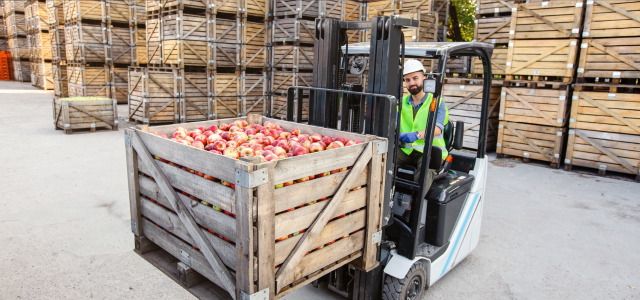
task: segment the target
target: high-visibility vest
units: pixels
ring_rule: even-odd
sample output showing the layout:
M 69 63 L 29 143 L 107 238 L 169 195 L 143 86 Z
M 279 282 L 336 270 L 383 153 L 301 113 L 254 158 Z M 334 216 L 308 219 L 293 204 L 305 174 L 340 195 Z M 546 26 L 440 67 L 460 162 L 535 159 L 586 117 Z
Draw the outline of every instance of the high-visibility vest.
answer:
M 402 110 L 400 124 L 400 133 L 407 133 L 421 131 L 426 129 L 429 113 L 429 108 L 433 99 L 433 94 L 429 93 L 427 98 L 418 111 L 416 115 L 416 119 L 414 121 L 413 106 L 408 103 L 409 95 L 404 96 L 402 100 Z M 409 155 L 415 150 L 423 154 L 425 142 L 424 139 L 419 139 L 411 144 L 406 144 L 407 148 L 401 148 L 403 152 Z M 442 159 L 445 160 L 448 155 L 443 133 L 437 136 L 434 136 L 432 145 L 441 149 L 442 153 Z M 444 125 L 448 124 L 449 118 L 448 108 L 446 109 L 446 113 Z M 440 98 L 439 105 L 445 105 L 443 98 Z

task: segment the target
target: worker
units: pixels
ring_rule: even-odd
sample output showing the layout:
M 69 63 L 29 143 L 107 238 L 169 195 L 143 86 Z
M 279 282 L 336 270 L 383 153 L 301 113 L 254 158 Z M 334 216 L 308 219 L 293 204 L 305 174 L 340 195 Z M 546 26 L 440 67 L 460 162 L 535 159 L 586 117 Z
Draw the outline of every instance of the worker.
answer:
M 404 83 L 410 95 L 405 95 L 402 100 L 402 108 L 399 125 L 400 136 L 399 137 L 400 141 L 405 143 L 401 150 L 403 151 L 398 151 L 397 161 L 399 165 L 410 165 L 416 167 L 416 171 L 414 177 L 414 181 L 418 182 L 420 175 L 425 142 L 424 140 L 428 117 L 429 117 L 429 108 L 433 99 L 433 94 L 423 92 L 423 84 L 425 77 L 425 69 L 420 61 L 412 59 L 405 61 L 403 69 Z M 441 149 L 443 161 L 447 158 L 448 154 L 442 133 L 449 118 L 447 109 L 442 98 L 440 98 L 436 123 L 432 145 Z M 429 169 L 425 183 L 427 192 L 430 187 L 436 174 L 436 170 Z

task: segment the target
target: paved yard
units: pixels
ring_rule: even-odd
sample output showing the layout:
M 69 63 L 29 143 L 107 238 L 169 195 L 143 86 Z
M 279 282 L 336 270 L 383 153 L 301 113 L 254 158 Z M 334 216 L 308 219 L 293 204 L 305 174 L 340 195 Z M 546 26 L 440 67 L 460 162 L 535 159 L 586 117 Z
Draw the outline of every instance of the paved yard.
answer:
M 71 135 L 55 130 L 52 122 L 51 93 L 38 90 L 26 83 L 0 82 L 0 126 L 4 135 L 0 150 L 0 299 L 192 299 L 191 295 L 132 252 L 133 236 L 130 230 L 128 195 L 123 130 Z M 567 172 L 510 160 L 497 160 L 490 165 L 480 243 L 473 253 L 427 292 L 427 299 L 640 299 L 640 183 Z M 287 299 L 340 299 L 325 289 L 305 287 Z M 127 107 L 120 106 L 122 119 Z

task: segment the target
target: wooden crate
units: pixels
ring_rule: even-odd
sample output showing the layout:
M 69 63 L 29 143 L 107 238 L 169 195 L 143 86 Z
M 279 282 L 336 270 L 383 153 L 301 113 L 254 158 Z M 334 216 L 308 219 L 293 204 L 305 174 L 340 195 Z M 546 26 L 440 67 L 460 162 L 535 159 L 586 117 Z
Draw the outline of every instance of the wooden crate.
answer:
M 640 7 L 636 1 L 628 0 L 611 0 L 607 1 L 587 1 L 584 25 L 584 30 L 583 37 L 588 38 L 605 38 L 628 37 L 636 37 L 640 36 L 640 19 L 637 17 L 640 12 Z
M 272 1 L 266 0 L 240 0 L 242 6 L 243 14 L 247 16 L 268 17 L 273 13 L 272 5 Z M 222 2 L 225 0 L 215 0 Z M 230 2 L 232 1 L 227 1 Z
M 26 1 L 22 0 L 4 0 L 3 2 L 4 15 L 6 16 L 12 13 L 19 12 L 25 12 L 25 9 Z
M 496 151 L 499 157 L 506 155 L 521 157 L 526 162 L 530 159 L 549 162 L 551 168 L 559 168 L 560 159 L 563 149 L 563 142 L 566 129 L 557 127 L 500 121 L 499 125 L 498 138 L 496 146 Z
M 273 48 L 273 52 L 272 65 L 274 68 L 291 70 L 306 70 L 310 71 L 313 70 L 314 47 L 310 46 L 301 46 L 279 45 L 275 45 Z
M 124 67 L 116 67 L 110 66 L 110 72 L 111 86 L 110 95 L 112 99 L 116 100 L 118 104 L 128 104 L 128 68 Z
M 583 0 L 559 0 L 557 1 L 548 1 L 532 3 L 525 3 L 516 5 L 512 11 L 512 19 L 510 31 L 510 39 L 514 40 L 533 39 L 537 40 L 548 39 L 560 39 L 579 38 L 584 15 Z
M 63 8 L 64 14 L 64 18 L 65 22 L 74 21 L 91 20 L 95 20 L 105 22 L 107 21 L 107 16 L 106 5 L 105 1 L 95 1 L 73 0 L 64 0 Z
M 621 79 L 635 79 L 640 78 L 640 42 L 637 37 L 614 37 L 612 38 L 586 38 L 582 40 L 580 55 L 577 73 L 580 81 L 585 81 L 586 78 L 607 78 L 618 81 Z
M 304 86 L 311 87 L 313 83 L 313 73 L 290 72 L 286 71 L 273 71 L 272 76 L 271 85 L 272 103 L 268 113 L 275 118 L 283 119 L 286 117 L 287 99 L 287 89 L 291 86 Z M 305 91 L 303 103 L 303 115 L 302 120 L 308 120 L 308 102 L 309 92 Z M 298 110 L 294 108 L 294 112 Z
M 464 121 L 464 130 L 463 147 L 477 150 L 480 136 L 480 127 L 483 86 L 483 79 L 448 78 L 443 88 L 443 95 L 449 114 L 449 122 Z M 486 149 L 490 151 L 495 149 L 498 132 L 498 115 L 501 99 L 501 88 L 494 84 L 491 89 L 490 106 L 488 116 L 488 126 L 486 142 Z
M 582 86 L 577 86 L 573 93 L 569 128 L 576 129 L 599 131 L 636 135 L 640 135 L 640 99 L 636 91 L 631 92 L 587 91 L 582 90 Z
M 25 10 L 25 14 L 27 26 L 27 31 L 32 33 L 39 32 L 49 29 L 49 19 L 47 7 L 45 2 L 34 1 L 26 6 Z
M 111 23 L 129 24 L 133 20 L 136 18 L 136 11 L 133 6 L 135 4 L 135 0 L 102 0 L 104 3 L 103 11 L 103 15 L 106 20 Z
M 53 85 L 52 66 L 51 62 L 45 62 L 42 61 L 38 62 L 30 62 L 32 77 L 32 85 L 41 89 L 46 90 L 53 90 Z
M 147 52 L 146 35 L 146 28 L 141 25 L 136 27 L 135 31 L 132 35 L 132 46 L 134 49 L 135 58 L 134 59 L 134 64 L 139 65 L 141 64 L 146 65 L 148 62 Z
M 199 9 L 204 10 L 207 6 L 208 0 L 163 0 L 161 1 L 163 9 L 164 8 L 169 8 L 174 9 L 183 10 L 186 8 Z
M 287 18 L 281 18 L 279 19 L 274 19 L 272 27 L 273 37 L 273 42 L 276 43 L 286 44 L 298 42 L 302 44 L 313 44 L 315 41 L 315 20 L 310 20 Z
M 31 59 L 45 60 L 50 61 L 52 60 L 52 50 L 50 36 L 47 32 L 38 32 L 33 34 L 35 46 L 36 47 L 32 48 L 36 50 L 31 53 Z
M 207 0 L 210 5 L 210 14 L 216 15 L 219 13 L 232 15 L 236 15 L 241 13 L 242 9 L 242 5 L 241 1 L 235 0 Z M 261 15 L 264 16 L 264 14 Z
M 376 154 L 375 150 L 377 143 L 386 143 L 384 139 L 271 119 L 259 116 L 249 116 L 246 120 L 251 123 L 274 122 L 288 131 L 295 127 L 306 133 L 317 133 L 359 140 L 362 144 L 262 164 L 254 160 L 236 160 L 179 144 L 140 130 L 126 129 L 129 183 L 132 223 L 137 253 L 141 255 L 161 248 L 176 258 L 188 258 L 189 272 L 195 271 L 240 299 L 242 293 L 250 295 L 261 291 L 263 299 L 275 299 L 288 294 L 339 267 L 360 257 L 361 268 L 368 271 L 376 267 L 376 247 L 372 235 L 381 229 L 380 209 L 382 200 L 380 187 L 384 184 L 384 169 L 385 154 Z M 179 126 L 189 129 L 232 121 L 220 120 L 149 128 L 148 130 L 169 135 Z M 351 171 L 337 173 L 317 179 L 276 189 L 275 185 L 311 175 L 352 166 Z M 234 189 L 156 160 L 154 156 L 234 184 Z M 236 173 L 252 178 L 265 177 L 261 183 L 249 184 L 235 179 Z M 287 210 L 325 197 L 332 198 L 291 211 Z M 305 233 L 278 242 L 274 240 L 304 229 Z M 229 214 L 212 209 L 210 205 L 214 205 Z M 366 185 L 364 188 L 348 192 L 351 188 Z M 194 198 L 177 193 L 175 188 Z M 349 212 L 345 217 L 329 220 Z
M 213 69 L 224 68 L 235 68 L 241 66 L 241 45 L 239 44 L 213 43 L 209 43 L 210 47 L 210 52 L 212 56 L 212 60 L 208 62 L 209 68 Z M 255 46 L 250 49 L 260 48 L 260 46 Z M 259 53 L 253 53 L 254 55 Z M 259 63 L 256 60 L 255 63 Z
M 162 65 L 162 52 L 161 33 L 162 29 L 157 15 L 152 15 L 150 12 L 146 19 L 145 32 L 146 56 L 149 64 L 156 65 Z M 147 1 L 147 9 L 149 9 L 149 3 L 152 3 Z
M 505 75 L 507 67 L 506 63 L 508 55 L 508 48 L 504 46 L 500 46 L 493 49 L 491 60 L 492 74 L 495 75 Z M 476 57 L 471 57 L 471 74 L 483 74 L 483 65 L 481 60 Z
M 368 3 L 367 7 L 368 11 L 367 14 L 370 18 L 374 16 L 381 16 L 388 15 L 395 12 L 398 8 L 398 1 L 392 0 L 388 0 L 384 1 L 373 1 Z
M 208 34 L 209 40 L 216 43 L 236 44 L 240 44 L 242 40 L 243 32 L 242 27 L 242 19 L 238 18 L 230 19 L 220 18 L 214 15 L 209 22 L 210 26 Z M 208 32 L 203 32 L 206 34 Z
M 434 15 L 430 14 L 418 13 L 404 13 L 399 15 L 401 17 L 415 19 L 419 20 L 419 27 L 415 28 L 405 29 L 402 30 L 405 37 L 405 42 L 433 42 L 437 40 L 437 26 L 438 24 L 437 19 Z
M 101 66 L 91 66 L 74 63 L 68 63 L 67 68 L 67 72 L 69 97 L 110 97 L 110 71 L 109 67 L 105 65 Z
M 67 22 L 65 25 L 65 43 L 66 57 L 67 61 L 80 63 L 84 64 L 89 63 L 98 63 L 107 64 L 110 58 L 108 49 L 108 38 L 107 27 L 101 25 L 78 22 Z
M 244 71 L 248 68 L 263 68 L 268 67 L 269 61 L 271 54 L 271 47 L 269 46 L 245 45 L 241 50 L 241 67 Z
M 48 22 L 50 26 L 53 25 L 59 26 L 65 24 L 65 18 L 63 4 L 64 6 L 64 0 L 47 0 L 46 5 L 48 13 Z
M 500 104 L 499 112 L 501 121 L 505 121 L 519 123 L 524 123 L 557 127 L 564 127 L 567 122 L 568 109 L 569 109 L 568 103 L 570 98 L 570 85 L 551 84 L 546 88 L 525 88 L 510 86 L 503 87 L 501 95 L 503 100 Z
M 545 40 L 514 40 L 509 43 L 506 74 L 508 80 L 513 80 L 513 75 L 528 76 L 553 76 L 562 78 L 563 82 L 567 83 L 571 82 L 574 72 L 574 68 L 577 61 L 578 43 L 578 39 L 549 39 Z
M 108 51 L 106 59 L 107 63 L 112 64 L 120 64 L 131 65 L 137 63 L 137 47 L 132 39 L 132 35 L 137 33 L 132 33 L 130 27 L 112 27 L 107 29 L 107 37 L 108 41 L 106 47 Z
M 9 15 L 5 15 L 6 29 L 7 33 L 7 37 L 21 37 L 27 35 L 27 25 L 25 15 L 22 13 L 13 13 Z
M 26 37 L 9 37 L 8 40 L 8 46 L 12 56 L 12 60 L 28 60 L 30 56 L 29 49 L 29 42 Z
M 511 21 L 511 16 L 503 16 L 505 17 L 489 18 L 476 19 L 476 25 L 474 31 L 474 37 L 477 42 L 485 42 L 495 44 L 509 44 L 509 33 Z
M 52 78 L 54 94 L 56 97 L 63 98 L 69 96 L 68 89 L 68 84 L 67 69 L 66 64 L 59 62 L 53 62 L 52 65 Z
M 209 99 L 210 99 L 208 90 L 209 80 L 216 80 L 210 78 L 206 72 L 182 72 L 181 96 L 180 105 L 180 118 L 181 122 L 191 122 L 202 121 L 211 119 L 210 103 Z
M 608 171 L 611 171 L 636 175 L 636 181 L 640 181 L 640 134 L 624 134 L 612 132 L 586 130 L 582 129 L 570 129 L 565 161 L 565 170 L 571 171 L 573 166 L 580 166 L 594 169 L 598 169 L 598 174 L 602 176 Z
M 94 132 L 98 129 L 118 130 L 117 106 L 114 100 L 72 101 L 65 101 L 64 98 L 53 98 L 53 115 L 54 125 L 56 129 L 64 130 L 65 134 L 69 134 L 80 131 L 89 131 Z
M 451 74 L 458 74 L 462 75 L 467 74 L 470 72 L 470 65 L 471 57 L 458 57 L 460 58 L 451 59 L 447 60 L 447 62 L 445 72 Z
M 421 11 L 419 12 L 426 13 L 434 11 L 434 4 L 432 0 L 404 0 L 398 2 L 398 9 L 396 10 L 396 14 L 405 13 L 416 12 Z
M 208 29 L 209 15 L 197 15 L 185 14 L 179 10 L 162 16 L 163 24 L 161 30 L 157 31 L 152 31 L 153 36 L 149 37 L 149 23 L 147 26 L 147 40 L 161 41 L 161 52 L 162 57 L 160 63 L 184 66 L 184 65 L 203 66 L 209 64 Z M 147 51 L 156 51 L 154 48 Z M 153 45 L 149 43 L 149 48 Z
M 274 16 L 279 17 L 284 17 L 284 16 L 301 18 L 306 17 L 314 18 L 325 17 L 329 17 L 344 20 L 355 21 L 360 19 L 360 15 L 362 4 L 355 1 L 343 0 L 313 0 L 309 1 L 295 0 L 276 0 L 274 6 Z
M 31 80 L 30 62 L 27 60 L 13 60 L 13 62 L 14 80 L 24 82 L 30 82 Z
M 264 72 L 260 74 L 253 74 L 247 73 L 243 70 L 240 79 L 240 90 L 242 94 L 242 103 L 241 101 L 243 115 L 254 114 L 265 115 L 269 103 L 269 78 L 267 72 Z
M 514 6 L 514 2 L 519 2 L 521 1 L 507 0 L 476 0 L 476 14 L 478 15 L 477 20 L 481 20 L 479 16 L 486 16 L 488 20 L 491 17 L 498 17 L 506 14 L 510 15 Z
M 62 61 L 62 60 L 66 61 L 65 36 L 65 30 L 63 25 L 54 25 L 49 32 L 49 40 L 51 44 L 51 60 L 54 61 Z
M 181 83 L 179 78 L 181 74 L 179 68 L 163 68 L 129 67 L 128 81 L 129 85 L 129 109 L 127 119 L 135 122 L 147 124 L 168 123 L 177 123 L 179 120 L 179 107 L 180 89 Z
M 215 70 L 208 70 L 209 76 L 211 79 L 209 82 L 208 90 L 211 94 L 211 108 L 212 119 L 234 118 L 243 115 L 241 99 L 242 100 L 240 88 L 241 87 L 240 76 L 236 73 L 220 73 Z

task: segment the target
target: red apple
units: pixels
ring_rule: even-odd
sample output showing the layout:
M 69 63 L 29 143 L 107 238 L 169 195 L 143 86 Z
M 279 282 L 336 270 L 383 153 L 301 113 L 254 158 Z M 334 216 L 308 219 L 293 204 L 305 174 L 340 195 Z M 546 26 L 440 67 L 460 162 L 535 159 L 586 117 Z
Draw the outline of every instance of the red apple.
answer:
M 303 177 L 305 178 L 297 179 L 296 181 L 297 183 L 301 183 L 309 180 L 309 177 Z
M 326 147 L 326 150 L 334 149 L 344 147 L 344 143 L 343 145 L 342 143 L 338 141 L 335 141 L 333 142 L 329 145 Z
M 216 132 L 214 131 L 218 130 L 218 127 L 216 125 L 212 125 L 207 129 L 213 132 Z
M 208 138 L 209 136 L 214 134 L 213 131 L 207 130 L 208 131 L 204 131 L 202 134 L 206 137 Z
M 293 149 L 293 152 L 294 156 L 298 156 L 302 155 L 309 154 L 309 152 L 307 148 L 301 146 L 297 146 L 297 147 Z
M 278 156 L 277 156 L 274 154 L 271 154 L 264 156 L 267 161 L 271 161 L 279 159 Z
M 260 144 L 254 144 L 250 146 L 250 150 L 251 148 L 254 152 L 258 150 L 264 150 L 263 146 Z
M 263 150 L 265 151 L 261 154 L 266 157 L 268 155 L 275 154 L 270 150 Z
M 340 137 L 336 137 L 334 140 L 334 141 L 338 141 L 342 143 L 343 145 L 347 142 L 346 141 L 343 137 L 338 136 Z
M 172 138 L 179 139 L 183 139 L 186 135 L 187 137 L 186 133 L 185 133 L 181 131 L 177 131 L 173 133 Z
M 326 149 L 327 146 L 328 145 L 323 142 L 321 141 L 316 143 L 320 144 L 323 148 L 323 150 Z
M 191 144 L 191 142 L 184 140 L 180 140 L 176 141 L 176 142 L 186 145 L 190 146 Z
M 195 141 L 191 144 L 191 146 L 202 150 L 206 149 L 204 147 L 204 144 L 200 141 Z
M 289 186 L 294 184 L 294 181 L 288 181 L 290 182 L 286 182 L 282 185 L 285 186 Z
M 316 133 L 315 133 L 308 138 L 313 142 L 317 142 L 322 140 L 322 136 L 320 134 Z
M 309 150 L 310 153 L 314 153 L 316 152 L 323 151 L 324 149 L 324 147 L 319 143 L 315 142 L 310 145 Z
M 215 154 L 222 155 L 222 152 L 217 150 L 212 150 L 208 151 L 211 152 Z
M 201 172 L 197 171 L 195 171 L 195 174 L 201 177 L 204 177 L 205 174 Z
M 236 126 L 232 126 L 229 128 L 229 132 L 235 133 L 239 132 L 243 132 L 245 131 L 241 128 Z
M 238 143 L 235 141 L 227 141 L 226 144 L 226 148 L 236 148 L 238 147 Z
M 207 137 L 207 143 L 209 144 L 213 143 L 218 140 L 220 140 L 223 138 L 220 135 L 216 134 L 212 134 Z
M 187 134 L 187 130 L 186 129 L 182 127 L 178 127 L 177 129 L 176 127 L 176 131 L 180 131 L 186 134 Z
M 247 135 L 255 135 L 258 131 L 256 129 L 252 128 L 250 129 L 248 129 L 244 131 Z
M 307 149 L 309 149 L 310 145 L 311 145 L 311 141 L 307 140 L 306 140 L 302 142 L 301 145 L 303 147 Z
M 280 132 L 280 137 L 284 137 L 286 139 L 292 138 L 290 137 L 292 136 L 291 133 L 287 132 L 282 132 L 281 134 Z
M 280 136 L 279 135 L 279 134 L 277 130 L 273 129 L 271 129 L 271 131 L 270 129 L 266 135 L 274 138 L 274 139 Z
M 250 148 L 245 148 L 240 151 L 240 157 L 253 157 L 254 155 L 254 153 L 252 149 Z
M 163 138 L 168 139 L 167 135 L 163 134 L 158 135 Z
M 190 143 L 191 143 L 195 140 L 193 138 L 189 136 L 186 136 L 182 139 L 189 142 Z
M 299 129 L 295 128 L 291 130 L 291 134 L 297 136 L 298 136 L 302 133 L 301 132 Z
M 239 157 L 239 154 L 237 150 L 233 148 L 228 148 L 224 150 L 223 155 L 229 157 L 236 159 L 240 158 Z
M 213 145 L 215 150 L 220 151 L 221 151 L 225 150 L 226 146 L 226 141 L 221 139 L 222 140 L 219 140 L 215 141 Z
M 225 131 L 229 130 L 230 125 L 229 127 L 229 125 L 225 123 L 222 123 L 218 125 L 218 129 L 223 130 L 221 131 Z
M 204 126 L 200 126 L 196 128 L 202 132 L 206 131 L 205 127 Z
M 201 134 L 194 136 L 194 141 L 199 141 L 203 143 L 204 144 L 202 145 L 207 144 L 207 137 L 205 135 Z
M 233 133 L 229 132 L 222 132 L 220 135 L 223 139 L 228 141 L 232 140 L 232 139 L 234 135 Z
M 355 144 L 361 144 L 364 142 L 360 141 L 355 141 Z
M 244 142 L 248 141 L 248 135 L 244 132 L 237 132 L 234 137 L 238 137 L 242 139 Z
M 356 142 L 352 141 L 354 140 L 348 139 L 344 145 L 346 146 L 344 147 L 349 146 L 356 145 Z
M 278 156 L 282 155 L 286 155 L 287 151 L 281 147 L 277 146 L 279 147 L 274 147 L 273 152 L 274 154 Z
M 335 140 L 333 138 L 329 136 L 324 136 L 326 137 L 323 137 L 321 141 L 326 145 L 328 145 Z
M 213 181 L 217 179 L 209 175 L 205 174 L 204 177 L 206 179 L 211 180 Z
M 330 172 L 324 172 L 326 173 L 321 173 L 314 176 L 317 178 L 319 178 L 330 175 Z
M 265 150 L 254 150 L 254 156 L 262 156 L 262 155 L 264 151 Z
M 275 124 L 269 121 L 267 121 L 264 123 L 264 127 L 267 127 L 269 129 L 276 129 L 278 126 Z

